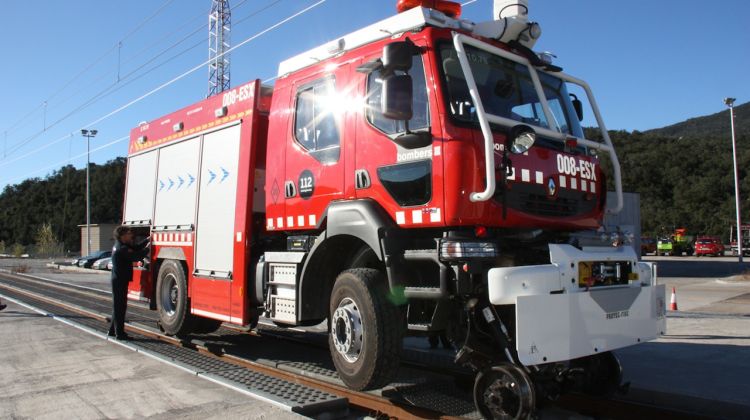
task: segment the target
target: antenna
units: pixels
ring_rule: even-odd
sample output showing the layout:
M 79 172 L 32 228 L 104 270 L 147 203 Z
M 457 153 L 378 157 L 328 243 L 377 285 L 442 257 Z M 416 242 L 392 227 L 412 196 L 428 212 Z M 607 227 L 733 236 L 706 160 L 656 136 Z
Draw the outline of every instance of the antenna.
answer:
M 209 80 L 208 97 L 213 96 L 230 88 L 230 64 L 229 55 L 227 52 L 230 48 L 230 39 L 231 13 L 228 0 L 212 0 L 212 4 L 211 11 L 209 15 L 209 61 L 208 65 L 209 73 Z

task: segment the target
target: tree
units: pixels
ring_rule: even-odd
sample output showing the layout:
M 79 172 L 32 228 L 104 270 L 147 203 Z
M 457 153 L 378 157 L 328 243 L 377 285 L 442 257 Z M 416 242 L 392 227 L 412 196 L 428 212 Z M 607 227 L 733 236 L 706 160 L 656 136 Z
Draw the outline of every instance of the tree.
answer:
M 11 250 L 14 257 L 19 258 L 25 253 L 25 247 L 22 245 L 17 243 L 12 246 Z
M 61 254 L 62 248 L 62 244 L 59 244 L 50 222 L 46 222 L 38 227 L 35 238 L 36 252 L 39 256 L 48 257 Z

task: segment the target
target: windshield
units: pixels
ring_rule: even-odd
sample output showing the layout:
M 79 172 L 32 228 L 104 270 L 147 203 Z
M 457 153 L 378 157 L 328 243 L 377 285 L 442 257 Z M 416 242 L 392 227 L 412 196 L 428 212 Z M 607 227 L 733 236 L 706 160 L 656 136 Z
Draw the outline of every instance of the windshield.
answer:
M 466 45 L 466 52 L 485 112 L 527 124 L 550 128 L 531 78 L 528 67 L 473 47 Z M 440 56 L 443 72 L 446 82 L 448 100 L 451 114 L 459 121 L 477 123 L 478 119 L 470 97 L 467 84 L 456 51 L 450 43 L 440 46 Z M 568 93 L 565 82 L 560 79 L 545 73 L 537 72 L 554 119 L 563 132 L 570 135 L 583 138 L 583 133 Z

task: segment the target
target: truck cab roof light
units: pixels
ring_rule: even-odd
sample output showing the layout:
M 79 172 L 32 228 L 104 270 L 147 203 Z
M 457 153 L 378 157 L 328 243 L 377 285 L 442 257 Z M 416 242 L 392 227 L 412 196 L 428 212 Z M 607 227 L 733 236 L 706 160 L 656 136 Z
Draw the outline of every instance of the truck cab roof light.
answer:
M 174 132 L 178 132 L 183 130 L 184 126 L 183 122 L 179 122 L 173 125 L 173 130 Z
M 396 8 L 397 8 L 398 14 L 417 7 L 422 7 L 439 11 L 449 17 L 456 19 L 460 17 L 461 13 L 461 4 L 452 1 L 442 0 L 398 0 Z
M 216 109 L 214 112 L 215 117 L 218 118 L 226 116 L 228 112 L 228 107 L 224 106 L 221 107 Z
M 137 140 L 138 144 L 142 144 L 146 142 L 147 140 L 147 136 L 144 135 L 137 138 Z

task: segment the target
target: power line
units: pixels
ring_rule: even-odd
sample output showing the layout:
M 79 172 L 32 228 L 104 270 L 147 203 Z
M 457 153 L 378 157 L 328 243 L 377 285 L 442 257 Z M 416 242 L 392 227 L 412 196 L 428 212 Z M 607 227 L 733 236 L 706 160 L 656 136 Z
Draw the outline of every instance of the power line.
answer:
M 27 175 L 11 178 L 5 181 L 2 185 L 10 184 L 14 181 L 21 179 L 21 180 L 26 179 L 40 172 L 59 167 L 60 166 L 71 162 L 75 160 L 86 156 L 89 152 L 85 152 L 59 162 L 34 171 L 27 174 Z M 96 152 L 122 142 L 129 139 L 129 135 L 117 139 L 96 148 L 90 150 L 90 153 Z
M 117 91 L 145 75 L 203 43 L 205 39 L 202 40 L 176 55 L 147 71 L 124 85 L 118 85 L 124 80 L 129 78 L 138 71 L 191 37 L 205 28 L 207 24 L 203 24 L 198 28 L 193 31 L 155 55 L 135 69 L 131 71 L 117 81 L 109 85 L 88 99 L 83 103 L 57 120 L 48 127 L 45 122 L 45 128 L 25 138 L 14 145 L 4 158 L 20 149 L 43 134 L 49 129 L 59 124 L 79 111 L 84 109 L 99 100 Z M 244 17 L 239 23 L 268 9 L 282 0 L 277 0 L 253 12 L 248 16 Z M 243 0 L 232 8 L 235 9 L 243 5 L 248 0 Z M 98 79 L 93 82 L 94 84 L 111 73 L 106 72 Z M 76 93 L 57 105 L 55 108 L 66 102 L 77 94 Z M 130 61 L 137 56 L 133 55 L 126 63 Z M 57 140 L 61 140 L 68 137 L 66 136 Z M 15 159 L 9 163 L 19 160 Z M 53 144 L 57 143 L 59 141 L 54 141 Z M 28 156 L 28 154 L 22 156 Z
M 148 97 L 166 87 L 198 70 L 209 63 L 210 59 L 196 66 L 168 81 L 135 99 L 109 113 L 83 126 L 82 128 L 88 128 L 116 114 Z M 244 40 L 235 46 L 226 50 L 222 54 L 227 54 L 288 22 L 301 15 L 326 2 L 328 0 L 320 0 L 310 6 L 286 18 L 256 34 Z M 221 55 L 216 56 L 220 57 Z
M 123 41 L 133 35 L 141 29 L 151 20 L 163 11 L 173 0 L 166 0 L 158 9 L 144 20 L 139 23 L 136 27 L 131 30 L 115 44 L 109 48 L 97 58 L 92 61 L 80 71 L 77 73 L 60 88 L 47 97 L 45 101 L 43 101 L 38 106 L 11 125 L 6 131 L 11 131 L 33 114 L 38 110 L 43 107 L 45 102 L 48 102 L 69 87 L 74 82 L 109 55 L 113 51 L 119 47 Z
M 191 68 L 185 72 L 175 77 L 120 107 L 89 123 L 82 126 L 79 130 L 88 128 L 111 117 L 146 98 L 191 74 L 206 65 L 209 61 L 205 61 Z M 289 16 L 257 33 L 247 38 L 233 47 L 225 51 L 225 55 L 241 47 L 267 33 L 308 12 L 326 2 L 328 0 L 320 0 L 307 7 Z M 75 134 L 71 133 L 57 139 L 10 161 L 6 162 L 0 162 L 0 167 L 27 157 L 62 141 Z

